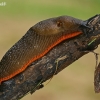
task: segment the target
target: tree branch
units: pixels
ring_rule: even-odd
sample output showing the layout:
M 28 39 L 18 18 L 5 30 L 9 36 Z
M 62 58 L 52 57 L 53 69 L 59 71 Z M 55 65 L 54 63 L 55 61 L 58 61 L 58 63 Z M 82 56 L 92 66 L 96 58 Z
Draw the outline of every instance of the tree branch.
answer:
M 92 51 L 99 45 L 100 41 L 100 15 L 97 15 L 93 17 L 87 20 L 86 19 L 87 26 L 90 28 L 86 28 L 82 31 L 84 31 L 84 34 L 81 35 L 71 39 L 65 41 L 56 46 L 48 53 L 45 56 L 38 60 L 34 62 L 23 72 L 11 79 L 2 83 L 0 86 L 0 100 L 17 100 L 21 98 L 27 94 L 28 92 L 32 93 L 43 86 L 42 83 L 51 78 L 52 78 L 53 75 L 58 73 L 69 65 L 73 63 L 73 62 L 77 60 L 84 55 Z

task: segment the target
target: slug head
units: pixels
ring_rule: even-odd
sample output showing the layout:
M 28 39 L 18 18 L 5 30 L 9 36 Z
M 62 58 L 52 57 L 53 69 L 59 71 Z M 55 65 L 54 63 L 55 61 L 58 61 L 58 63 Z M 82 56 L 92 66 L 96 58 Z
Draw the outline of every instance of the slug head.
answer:
M 78 31 L 78 27 L 82 24 L 83 21 L 69 16 L 59 16 L 61 17 L 52 18 L 42 21 L 33 26 L 32 28 L 37 34 L 44 35 L 48 35 L 57 34 L 65 32 L 68 33 L 76 31 Z

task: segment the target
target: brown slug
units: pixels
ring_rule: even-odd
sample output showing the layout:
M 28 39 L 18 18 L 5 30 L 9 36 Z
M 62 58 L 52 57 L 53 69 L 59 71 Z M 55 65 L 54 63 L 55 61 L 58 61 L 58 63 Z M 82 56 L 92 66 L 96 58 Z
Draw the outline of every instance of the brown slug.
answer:
M 30 28 L 24 36 L 8 50 L 1 60 L 0 63 L 0 82 L 8 80 L 12 78 L 16 75 L 22 72 L 33 62 L 44 56 L 47 53 L 54 47 L 58 44 L 67 39 L 72 38 L 83 33 L 80 28 L 80 26 L 85 26 L 84 21 L 68 16 L 61 16 L 59 17 L 51 18 L 40 22 Z

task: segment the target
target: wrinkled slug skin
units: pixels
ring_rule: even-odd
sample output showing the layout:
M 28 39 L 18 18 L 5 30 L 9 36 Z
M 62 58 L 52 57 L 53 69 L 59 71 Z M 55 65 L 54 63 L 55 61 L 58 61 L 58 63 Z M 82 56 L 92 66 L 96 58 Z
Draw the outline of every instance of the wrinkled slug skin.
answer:
M 64 40 L 70 38 L 74 37 L 82 33 L 79 27 L 83 25 L 84 27 L 83 21 L 78 19 L 73 18 L 68 16 L 61 16 L 59 17 L 51 18 L 40 22 L 35 25 L 29 29 L 25 35 L 14 45 L 8 50 L 1 60 L 0 65 L 0 84 L 3 81 L 9 80 L 11 78 L 25 70 L 31 63 L 40 58 L 43 56 L 55 46 Z

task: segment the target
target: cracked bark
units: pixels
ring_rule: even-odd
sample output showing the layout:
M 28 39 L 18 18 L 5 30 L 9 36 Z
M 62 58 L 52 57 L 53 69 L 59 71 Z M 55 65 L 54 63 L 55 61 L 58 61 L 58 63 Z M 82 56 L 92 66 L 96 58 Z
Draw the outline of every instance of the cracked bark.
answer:
M 86 19 L 87 24 L 90 28 L 83 29 L 85 34 L 80 35 L 74 38 L 64 41 L 58 45 L 53 48 L 52 50 L 43 57 L 34 62 L 23 72 L 11 79 L 2 83 L 0 86 L 0 100 L 17 100 L 21 98 L 26 95 L 26 94 L 30 92 L 31 93 L 35 92 L 35 91 L 43 86 L 42 83 L 51 78 L 52 78 L 53 75 L 58 73 L 69 65 L 73 63 L 73 62 L 77 60 L 84 55 L 88 53 L 92 50 L 93 50 L 99 45 L 100 41 L 100 15 L 96 15 L 91 18 L 87 20 Z M 98 82 L 99 85 L 95 84 L 95 88 L 95 92 L 100 92 L 100 80 Z M 98 75 L 100 79 L 100 77 L 100 71 L 97 72 L 99 72 L 95 77 L 95 82 L 96 84 L 96 77 L 98 77 Z M 92 42 L 90 42 L 94 39 L 97 39 Z M 87 44 L 91 43 L 90 44 L 90 45 Z M 83 52 L 86 51 L 88 52 Z M 57 72 L 56 70 L 57 67 Z

